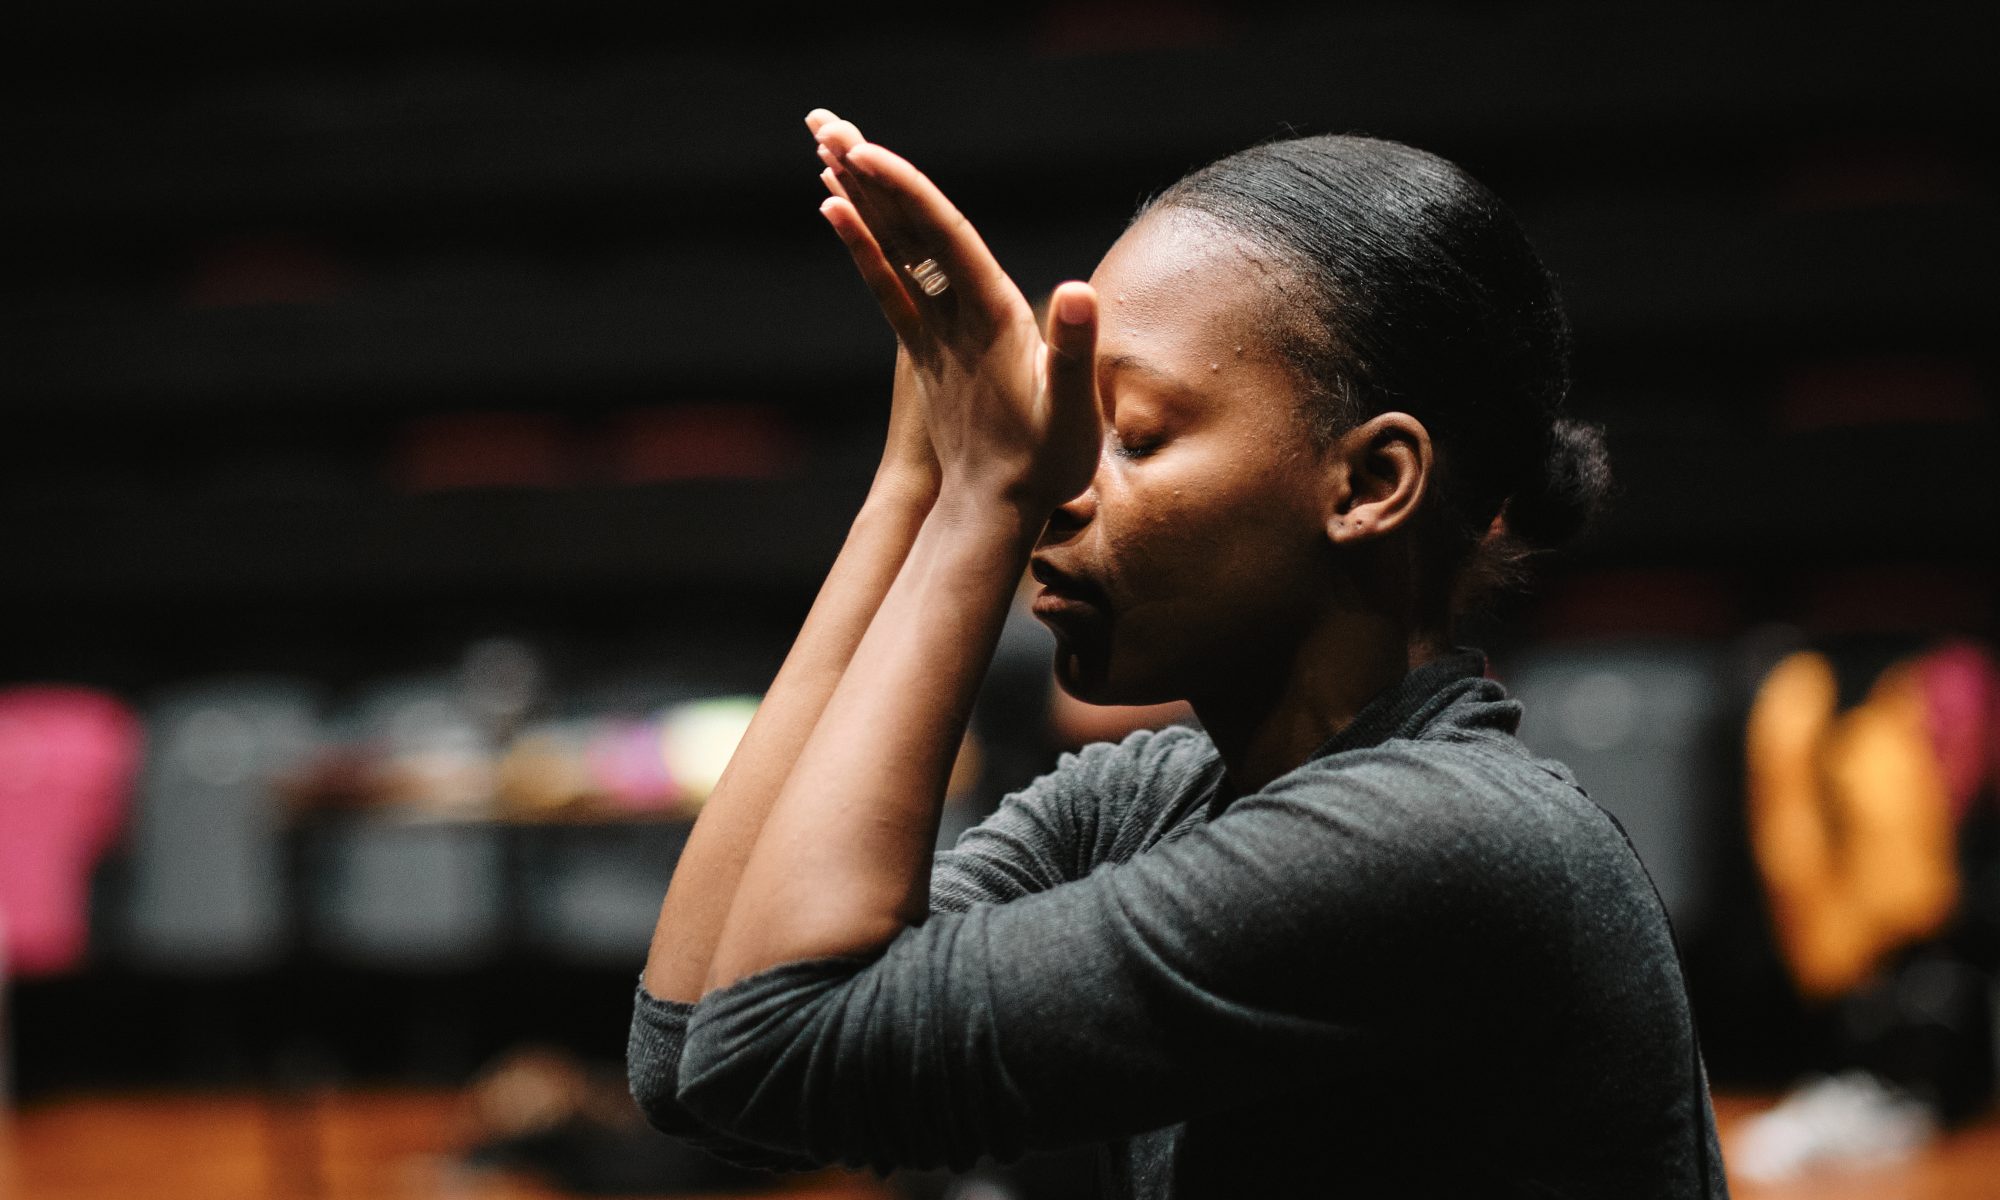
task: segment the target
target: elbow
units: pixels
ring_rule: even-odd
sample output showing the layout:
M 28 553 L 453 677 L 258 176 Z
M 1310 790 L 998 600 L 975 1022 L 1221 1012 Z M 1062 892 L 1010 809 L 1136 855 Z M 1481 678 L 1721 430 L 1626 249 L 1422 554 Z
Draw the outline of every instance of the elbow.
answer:
M 984 1148 L 982 1122 L 969 1118 L 948 1079 L 949 1067 L 939 1051 L 912 1046 L 910 1021 L 882 1010 L 879 975 L 863 973 L 871 960 L 858 957 L 831 957 L 788 963 L 707 995 L 689 1023 L 678 1076 L 677 1105 L 701 1121 L 734 1137 L 817 1161 L 886 1172 L 899 1168 L 969 1168 Z
M 763 1145 L 823 1161 L 843 1161 L 855 1166 L 872 1165 L 865 1154 L 857 1159 L 843 1131 L 851 1097 L 841 1083 L 852 1077 L 854 1049 L 836 1035 L 839 987 L 860 965 L 852 961 L 823 961 L 795 964 L 704 998 L 688 1025 L 677 1077 L 675 1105 L 716 1130 Z
M 787 1017 L 729 1032 L 727 1018 L 697 1021 L 691 1026 L 677 1091 L 677 1103 L 696 1118 L 735 1137 L 815 1162 L 867 1169 L 883 1176 L 902 1168 L 969 1170 L 981 1152 L 976 1137 L 951 1136 L 957 1123 L 910 1093 L 869 1087 L 882 1073 L 879 1062 L 860 1062 L 857 1047 L 829 1040 L 822 1016 L 809 1005 Z
M 677 1080 L 685 1043 L 688 1007 L 654 999 L 641 989 L 635 999 L 635 1008 L 628 1036 L 626 1059 L 628 1091 L 648 1122 L 662 1132 L 682 1139 L 702 1132 L 702 1125 L 676 1101 Z
M 785 1148 L 801 1152 L 796 1128 L 787 1129 L 773 1108 L 784 1108 L 780 1098 L 799 1099 L 796 1089 L 783 1086 L 778 1077 L 783 1054 L 770 1049 L 769 1038 L 733 1039 L 711 1025 L 698 1024 L 690 1030 L 677 1078 L 670 1081 L 669 1101 L 674 1109 L 713 1129 L 771 1144 L 772 1134 L 791 1134 L 778 1140 Z
M 700 1131 L 699 1123 L 677 1102 L 674 1080 L 629 1059 L 627 1065 L 628 1092 L 649 1123 L 660 1132 L 677 1137 L 685 1137 Z

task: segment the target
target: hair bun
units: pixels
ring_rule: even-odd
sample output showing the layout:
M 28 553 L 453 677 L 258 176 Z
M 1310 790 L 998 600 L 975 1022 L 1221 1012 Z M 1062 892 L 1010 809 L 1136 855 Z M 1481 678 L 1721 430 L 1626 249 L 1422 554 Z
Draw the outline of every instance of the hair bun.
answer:
M 1603 430 L 1595 424 L 1560 418 L 1551 427 L 1538 473 L 1530 477 L 1507 502 L 1504 511 L 1505 527 L 1513 537 L 1537 549 L 1553 549 L 1570 542 L 1587 529 L 1599 515 L 1611 490 L 1612 480 Z

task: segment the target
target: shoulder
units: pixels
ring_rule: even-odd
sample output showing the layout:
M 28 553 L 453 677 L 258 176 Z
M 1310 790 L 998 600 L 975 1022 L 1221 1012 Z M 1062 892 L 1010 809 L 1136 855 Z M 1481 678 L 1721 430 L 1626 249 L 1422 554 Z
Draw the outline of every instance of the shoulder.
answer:
M 1365 802 L 1391 815 L 1470 825 L 1550 818 L 1568 822 L 1593 807 L 1563 765 L 1534 757 L 1511 736 L 1470 734 L 1455 730 L 1447 737 L 1395 738 L 1376 745 L 1330 754 L 1307 762 L 1268 785 L 1258 796 L 1295 804 L 1349 804 Z
M 1265 811 L 1295 827 L 1301 838 L 1312 839 L 1316 831 L 1365 860 L 1368 869 L 1428 880 L 1438 899 L 1485 905 L 1503 897 L 1560 915 L 1582 890 L 1609 890 L 1641 903 L 1652 891 L 1638 862 L 1610 817 L 1589 799 L 1563 765 L 1534 757 L 1510 736 L 1458 736 L 1394 740 L 1313 760 L 1232 807 L 1231 813 Z

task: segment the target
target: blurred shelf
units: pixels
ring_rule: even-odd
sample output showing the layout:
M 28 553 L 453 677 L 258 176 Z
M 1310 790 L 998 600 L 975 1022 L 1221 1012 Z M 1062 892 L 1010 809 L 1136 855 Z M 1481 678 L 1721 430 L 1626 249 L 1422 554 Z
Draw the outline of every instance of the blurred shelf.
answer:
M 320 815 L 293 824 L 288 841 L 288 886 L 297 949 L 333 963 L 436 971 L 476 968 L 514 955 L 597 966 L 636 968 L 644 956 L 670 876 L 692 828 L 692 819 L 597 821 L 415 820 L 393 815 L 352 812 Z
M 32 605 L 192 602 L 246 609 L 285 599 L 305 605 L 500 594 L 553 603 L 590 591 L 647 591 L 669 609 L 675 596 L 696 604 L 756 593 L 808 599 L 824 577 L 866 492 L 867 478 L 859 473 L 754 481 L 700 481 L 644 487 L 469 491 L 416 496 L 364 495 L 88 505 L 80 500 L 17 508 L 0 532 L 0 561 L 7 562 L 13 599 Z M 2000 521 L 2000 490 L 1962 486 L 1985 476 L 1998 440 L 1992 423 L 1850 427 L 1781 437 L 1749 428 L 1731 439 L 1664 411 L 1649 421 L 1613 427 L 1612 452 L 1623 490 L 1590 555 L 1600 561 L 1753 566 L 1776 569 L 1895 559 L 1989 562 L 1991 528 Z
M 7 301 L 18 335 L 0 344 L 0 368 L 15 403 L 29 410 L 95 409 L 188 415 L 225 406 L 269 413 L 400 411 L 463 403 L 466 396 L 683 395 L 746 387 L 853 422 L 877 411 L 892 343 L 845 256 L 806 210 L 731 238 L 665 241 L 657 235 L 580 256 L 498 244 L 417 261 L 377 263 L 326 300 L 201 308 L 122 282 L 94 294 L 66 279 L 67 296 L 17 294 Z M 1897 346 L 1903 339 L 1985 355 L 1994 311 L 1986 281 L 2000 273 L 2000 233 L 1991 206 L 1956 202 L 1854 211 L 1782 214 L 1743 197 L 1595 193 L 1535 205 L 1522 216 L 1564 289 L 1579 343 L 1616 345 L 1622 353 L 1593 385 L 1610 391 L 1648 382 L 1660 365 L 1755 354 L 1772 363 L 1832 347 Z M 980 226 L 1002 261 L 1030 293 L 1089 271 L 1119 231 L 1119 220 L 1025 227 L 1001 214 Z
M 115 596 L 127 603 L 185 599 L 244 605 L 286 596 L 308 600 L 396 595 L 431 597 L 496 591 L 533 595 L 611 588 L 687 594 L 692 600 L 752 591 L 811 595 L 835 556 L 867 490 L 868 476 L 829 475 L 767 480 L 697 481 L 643 487 L 465 491 L 413 496 L 369 494 L 88 504 L 80 502 L 16 506 L 0 535 L 0 561 L 6 561 L 15 599 L 48 603 Z

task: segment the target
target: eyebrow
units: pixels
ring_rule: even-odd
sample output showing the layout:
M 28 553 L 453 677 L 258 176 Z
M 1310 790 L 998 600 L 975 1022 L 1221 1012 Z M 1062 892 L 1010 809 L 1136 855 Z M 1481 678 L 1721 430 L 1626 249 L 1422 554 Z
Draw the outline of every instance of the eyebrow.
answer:
M 1102 370 L 1113 374 L 1129 371 L 1145 375 L 1168 390 L 1190 396 L 1198 395 L 1198 391 L 1193 385 L 1155 363 L 1142 357 L 1131 354 L 1122 354 L 1105 360 Z

